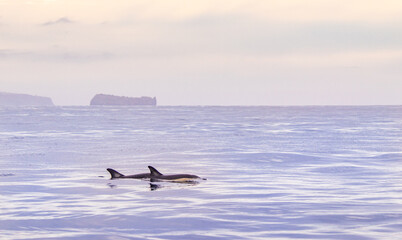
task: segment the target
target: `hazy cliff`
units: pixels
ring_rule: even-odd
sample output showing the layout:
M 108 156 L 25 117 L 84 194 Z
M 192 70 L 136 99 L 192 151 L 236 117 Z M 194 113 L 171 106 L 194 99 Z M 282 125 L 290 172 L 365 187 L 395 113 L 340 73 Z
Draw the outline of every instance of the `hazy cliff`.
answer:
M 0 106 L 52 106 L 54 105 L 51 98 L 46 97 L 36 96 L 25 94 L 20 94 L 10 93 L 0 92 Z
M 137 98 L 135 97 L 130 97 L 118 96 L 102 94 L 98 94 L 93 97 L 93 98 L 90 103 L 90 105 L 151 105 L 155 106 L 156 104 L 156 97 L 153 98 L 149 97 L 141 97 Z

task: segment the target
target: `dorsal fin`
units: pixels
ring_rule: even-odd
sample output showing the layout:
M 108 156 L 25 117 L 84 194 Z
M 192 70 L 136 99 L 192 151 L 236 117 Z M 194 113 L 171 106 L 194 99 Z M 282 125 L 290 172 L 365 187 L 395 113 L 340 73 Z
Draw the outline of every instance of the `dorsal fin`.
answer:
M 120 173 L 113 169 L 109 168 L 107 168 L 107 170 L 111 175 L 111 179 L 117 178 L 124 177 L 124 175 Z
M 161 173 L 153 167 L 152 166 L 148 166 L 149 170 L 150 170 L 151 176 L 160 176 L 164 174 Z

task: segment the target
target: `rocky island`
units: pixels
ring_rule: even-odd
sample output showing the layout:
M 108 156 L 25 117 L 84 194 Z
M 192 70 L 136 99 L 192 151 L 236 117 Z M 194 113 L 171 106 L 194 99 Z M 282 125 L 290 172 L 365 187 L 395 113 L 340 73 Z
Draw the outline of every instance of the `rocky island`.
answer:
M 18 94 L 12 93 L 0 92 L 0 106 L 54 106 L 54 105 L 51 98 L 39 96 L 35 96 L 26 94 Z
M 118 96 L 103 94 L 96 94 L 92 99 L 90 103 L 91 106 L 96 105 L 122 105 L 120 106 L 129 105 L 149 105 L 156 106 L 156 97 L 150 98 L 152 97 L 130 97 Z

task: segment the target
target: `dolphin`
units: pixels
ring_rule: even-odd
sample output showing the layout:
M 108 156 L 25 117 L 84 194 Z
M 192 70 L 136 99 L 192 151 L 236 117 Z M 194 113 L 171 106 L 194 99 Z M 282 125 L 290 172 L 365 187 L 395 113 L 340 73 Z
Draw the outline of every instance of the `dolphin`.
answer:
M 201 178 L 199 176 L 188 174 L 180 174 L 168 175 L 164 175 L 157 170 L 153 167 L 152 166 L 148 166 L 148 167 L 150 171 L 150 177 L 151 181 L 162 181 L 181 182 L 186 183 L 193 182 L 198 179 L 207 180 L 203 178 Z
M 151 176 L 151 174 L 149 173 L 143 173 L 131 175 L 124 175 L 120 173 L 113 169 L 109 168 L 107 168 L 107 170 L 111 175 L 111 179 L 122 178 L 126 178 L 141 179 L 148 178 L 148 180 Z

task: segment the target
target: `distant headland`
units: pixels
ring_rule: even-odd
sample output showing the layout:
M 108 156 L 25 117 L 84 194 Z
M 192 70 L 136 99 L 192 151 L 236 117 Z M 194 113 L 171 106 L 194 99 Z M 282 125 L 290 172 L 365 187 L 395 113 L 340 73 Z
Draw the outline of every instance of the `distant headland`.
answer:
M 120 105 L 124 106 L 125 105 L 147 105 L 156 106 L 157 102 L 156 97 L 150 98 L 152 97 L 130 97 L 118 96 L 103 94 L 98 94 L 94 96 L 90 102 L 91 107 L 92 106 L 97 105 Z
M 36 96 L 25 94 L 8 93 L 4 92 L 0 92 L 0 106 L 54 106 L 52 99 L 48 97 Z

